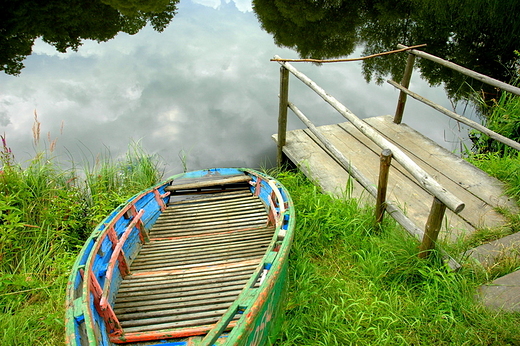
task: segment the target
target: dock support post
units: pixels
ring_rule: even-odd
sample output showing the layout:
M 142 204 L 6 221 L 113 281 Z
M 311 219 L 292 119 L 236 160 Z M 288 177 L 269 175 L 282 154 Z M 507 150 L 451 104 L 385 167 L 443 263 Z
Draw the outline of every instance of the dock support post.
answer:
M 392 155 L 392 151 L 389 149 L 385 149 L 381 152 L 380 159 L 380 166 L 377 195 L 376 202 L 375 220 L 376 228 L 379 228 L 383 218 L 386 206 L 386 195 L 388 183 L 388 179 L 389 171 L 391 163 Z
M 426 258 L 430 254 L 429 250 L 433 249 L 437 240 L 444 216 L 446 207 L 440 200 L 435 197 L 434 198 L 430 212 L 426 225 L 424 234 L 422 242 L 420 246 L 420 251 L 418 256 L 421 258 Z
M 415 60 L 415 55 L 411 53 L 408 53 L 407 63 L 405 69 L 401 83 L 402 86 L 408 89 L 410 82 Z M 407 96 L 406 92 L 401 91 L 399 97 L 395 114 L 394 119 L 394 123 L 399 124 L 401 123 Z
M 281 167 L 283 163 L 283 147 L 286 142 L 287 116 L 288 108 L 288 99 L 289 77 L 289 71 L 285 67 L 281 66 L 280 69 L 280 88 L 279 107 L 278 130 L 278 136 L 277 159 L 277 163 L 278 167 Z

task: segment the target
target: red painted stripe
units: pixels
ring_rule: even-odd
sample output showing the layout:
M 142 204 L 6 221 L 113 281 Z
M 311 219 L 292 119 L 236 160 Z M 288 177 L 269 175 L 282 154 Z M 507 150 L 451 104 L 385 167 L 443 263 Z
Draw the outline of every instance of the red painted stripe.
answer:
M 215 324 L 186 328 L 174 330 L 166 330 L 146 332 L 142 332 L 124 333 L 120 336 L 110 335 L 110 341 L 114 343 L 120 344 L 125 343 L 146 341 L 166 339 L 185 338 L 193 336 L 205 335 L 213 328 L 217 325 Z M 233 328 L 237 323 L 233 321 L 228 325 L 228 329 Z

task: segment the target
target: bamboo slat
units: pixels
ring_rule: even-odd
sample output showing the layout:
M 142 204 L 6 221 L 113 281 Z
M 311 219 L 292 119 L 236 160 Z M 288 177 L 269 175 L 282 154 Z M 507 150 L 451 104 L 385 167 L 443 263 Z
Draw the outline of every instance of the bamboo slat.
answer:
M 174 328 L 199 328 L 203 330 L 218 321 L 223 313 L 229 308 L 255 271 L 272 239 L 275 229 L 267 224 L 267 212 L 263 204 L 247 190 L 241 191 L 225 192 L 220 196 L 214 193 L 194 196 L 187 195 L 169 205 L 150 232 L 151 241 L 145 244 L 131 266 L 131 273 L 123 281 L 117 295 L 114 310 L 126 333 L 151 332 Z M 179 185 L 184 189 L 196 186 L 191 183 Z
M 187 289 L 180 291 L 165 291 L 164 294 L 150 294 L 145 296 L 153 299 L 157 304 L 177 302 L 181 302 L 196 300 L 200 300 L 202 296 L 209 297 L 218 297 L 226 292 L 233 292 L 237 294 L 243 286 L 240 281 L 233 280 L 233 282 L 237 282 L 233 285 L 230 284 L 226 285 L 220 285 L 209 288 L 207 287 L 203 290 Z M 138 306 L 149 306 L 149 301 L 142 299 L 142 295 L 129 295 L 124 297 L 121 297 L 116 306 L 115 311 L 121 308 L 125 308 L 129 309 Z

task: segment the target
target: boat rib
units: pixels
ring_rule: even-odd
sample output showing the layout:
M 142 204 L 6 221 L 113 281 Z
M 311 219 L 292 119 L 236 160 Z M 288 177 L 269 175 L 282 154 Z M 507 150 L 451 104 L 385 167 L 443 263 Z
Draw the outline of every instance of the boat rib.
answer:
M 252 195 L 246 186 L 243 190 L 229 192 L 186 195 L 168 205 L 150 232 L 150 242 L 145 244 L 130 267 L 131 274 L 124 278 L 117 295 L 114 310 L 125 332 L 151 332 L 169 329 L 203 327 L 216 323 L 237 297 L 254 272 L 266 252 L 274 233 L 274 227 L 268 226 L 268 217 L 265 207 L 257 197 Z

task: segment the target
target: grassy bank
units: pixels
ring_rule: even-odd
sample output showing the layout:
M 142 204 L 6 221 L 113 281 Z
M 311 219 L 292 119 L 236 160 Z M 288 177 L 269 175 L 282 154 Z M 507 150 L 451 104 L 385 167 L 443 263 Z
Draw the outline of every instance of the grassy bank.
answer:
M 486 172 L 507 184 L 507 194 L 520 201 L 520 154 L 518 151 L 475 131 L 474 136 L 475 150 L 467 154 L 469 161 Z M 515 141 L 520 142 L 520 97 L 506 92 L 504 92 L 497 100 L 493 100 L 493 106 L 489 107 L 487 111 L 488 114 L 485 123 L 486 127 L 502 135 Z
M 502 181 L 505 185 L 505 191 L 507 195 L 520 202 L 520 152 L 488 137 L 482 134 L 477 131 L 473 131 L 472 136 L 474 143 L 474 149 L 467 151 L 467 160 L 484 171 Z M 488 105 L 481 101 L 483 111 L 486 115 L 484 125 L 490 129 L 502 135 L 515 141 L 520 142 L 520 97 L 507 92 L 503 92 L 498 99 L 491 100 L 491 105 Z M 516 232 L 520 231 L 520 215 L 501 210 L 510 221 L 510 228 L 511 232 Z M 520 70 L 517 74 L 515 85 L 519 85 L 520 77 Z M 500 231 L 496 234 L 500 235 Z
M 297 213 L 296 236 L 290 259 L 291 284 L 286 317 L 279 345 L 494 345 L 511 345 L 520 344 L 520 337 L 517 332 L 520 316 L 489 312 L 474 302 L 475 289 L 489 279 L 487 272 L 466 268 L 457 273 L 450 271 L 436 258 L 426 261 L 417 259 L 418 244 L 388 217 L 380 233 L 373 226 L 373 209 L 359 207 L 355 200 L 338 200 L 319 193 L 314 186 L 299 174 L 283 173 L 278 177 L 289 189 L 295 202 Z
M 41 152 L 22 166 L 16 159 L 3 138 L 0 154 L 1 165 L 0 178 L 0 345 L 59 345 L 64 343 L 64 298 L 67 279 L 74 260 L 85 239 L 97 223 L 119 204 L 159 179 L 160 174 L 154 159 L 147 155 L 137 146 L 132 146 L 124 160 L 114 162 L 107 156 L 98 158 L 95 162 L 85 163 L 86 170 L 64 170 L 51 152 Z
M 379 232 L 373 226 L 373 210 L 358 205 L 356 200 L 338 200 L 322 194 L 301 173 L 281 172 L 276 175 L 288 188 L 295 202 L 297 214 L 296 235 L 290 258 L 290 285 L 285 319 L 278 345 L 520 345 L 520 337 L 517 332 L 520 316 L 516 314 L 499 314 L 487 311 L 474 302 L 473 296 L 477 287 L 490 279 L 490 273 L 472 268 L 465 268 L 457 273 L 449 271 L 437 257 L 419 261 L 417 243 L 387 216 Z M 23 166 L 17 163 L 4 140 L 1 155 L 3 170 L 0 176 L 0 345 L 62 345 L 64 338 L 63 318 L 65 286 L 72 263 L 88 233 L 109 211 L 132 195 L 160 179 L 157 162 L 134 145 L 124 160 L 114 161 L 105 156 L 93 162 L 83 164 L 85 170 L 64 170 L 52 153 L 41 153 Z

